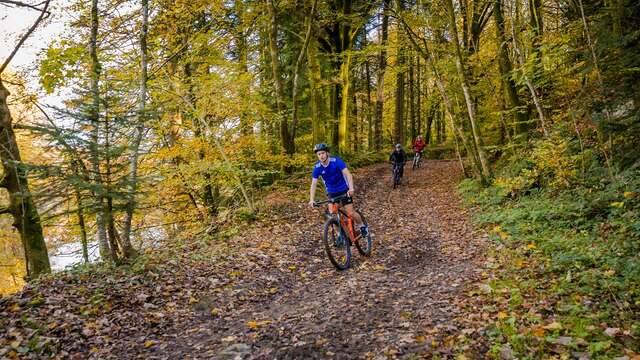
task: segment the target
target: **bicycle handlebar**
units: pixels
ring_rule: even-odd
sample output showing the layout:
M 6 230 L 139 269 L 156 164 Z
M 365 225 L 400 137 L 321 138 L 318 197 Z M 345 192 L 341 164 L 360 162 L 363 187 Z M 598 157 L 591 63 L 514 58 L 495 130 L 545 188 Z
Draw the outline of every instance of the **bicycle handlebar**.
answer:
M 314 206 L 317 207 L 321 206 L 321 205 L 329 203 L 334 203 L 347 197 L 349 196 L 345 194 L 336 197 L 321 201 L 314 201 Z

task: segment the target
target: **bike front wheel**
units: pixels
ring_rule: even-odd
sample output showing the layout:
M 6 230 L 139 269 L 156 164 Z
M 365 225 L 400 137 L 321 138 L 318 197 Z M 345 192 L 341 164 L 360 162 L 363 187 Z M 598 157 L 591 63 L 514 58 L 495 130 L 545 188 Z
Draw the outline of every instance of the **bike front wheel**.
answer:
M 323 236 L 325 250 L 330 261 L 339 270 L 344 270 L 350 267 L 351 253 L 350 244 L 350 240 L 346 232 L 342 227 L 337 219 L 333 218 L 325 222 L 324 233 L 324 238 Z
M 370 256 L 372 248 L 372 241 L 371 232 L 364 216 L 359 210 L 356 210 L 362 221 L 362 224 L 366 226 L 368 230 L 367 235 L 363 237 L 360 233 L 357 237 L 354 242 L 357 249 L 360 254 L 364 256 Z

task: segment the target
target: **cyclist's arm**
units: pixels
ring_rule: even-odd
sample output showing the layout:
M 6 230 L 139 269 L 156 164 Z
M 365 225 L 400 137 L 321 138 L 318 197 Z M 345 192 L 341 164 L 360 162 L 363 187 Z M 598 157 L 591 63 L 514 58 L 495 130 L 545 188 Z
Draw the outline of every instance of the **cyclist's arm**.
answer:
M 347 184 L 349 188 L 349 191 L 353 192 L 355 191 L 353 181 L 353 177 L 348 168 L 344 168 L 342 171 L 343 174 L 346 180 Z
M 317 178 L 312 178 L 312 180 L 310 188 L 310 195 L 309 204 L 311 204 L 312 205 L 315 199 L 315 194 L 317 186 L 318 180 Z

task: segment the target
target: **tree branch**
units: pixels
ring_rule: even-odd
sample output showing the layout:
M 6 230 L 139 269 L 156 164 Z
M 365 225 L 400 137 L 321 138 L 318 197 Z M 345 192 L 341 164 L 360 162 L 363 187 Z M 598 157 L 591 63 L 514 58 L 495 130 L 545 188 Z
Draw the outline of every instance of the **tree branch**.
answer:
M 47 0 L 44 4 L 44 7 L 41 11 L 40 15 L 29 29 L 26 34 L 24 34 L 9 56 L 5 60 L 0 68 L 0 76 L 2 73 L 9 64 L 17 52 L 27 39 L 33 32 L 44 18 L 50 14 L 47 10 L 51 0 Z M 12 3 L 15 5 L 31 7 L 31 6 L 17 2 L 9 0 L 0 0 L 0 2 L 5 3 Z
M 44 11 L 41 9 L 37 7 L 39 6 L 45 3 L 46 2 L 42 2 L 35 5 L 27 4 L 22 2 L 9 0 L 0 0 L 0 4 L 8 7 L 12 5 L 20 7 L 25 7 L 33 9 L 39 11 Z

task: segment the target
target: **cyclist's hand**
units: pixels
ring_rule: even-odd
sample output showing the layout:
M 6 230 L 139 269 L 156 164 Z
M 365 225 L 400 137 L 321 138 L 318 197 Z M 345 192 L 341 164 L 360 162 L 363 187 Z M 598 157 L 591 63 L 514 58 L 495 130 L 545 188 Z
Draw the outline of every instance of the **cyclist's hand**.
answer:
M 354 195 L 355 191 L 356 190 L 348 190 L 347 193 L 348 196 L 351 197 Z

